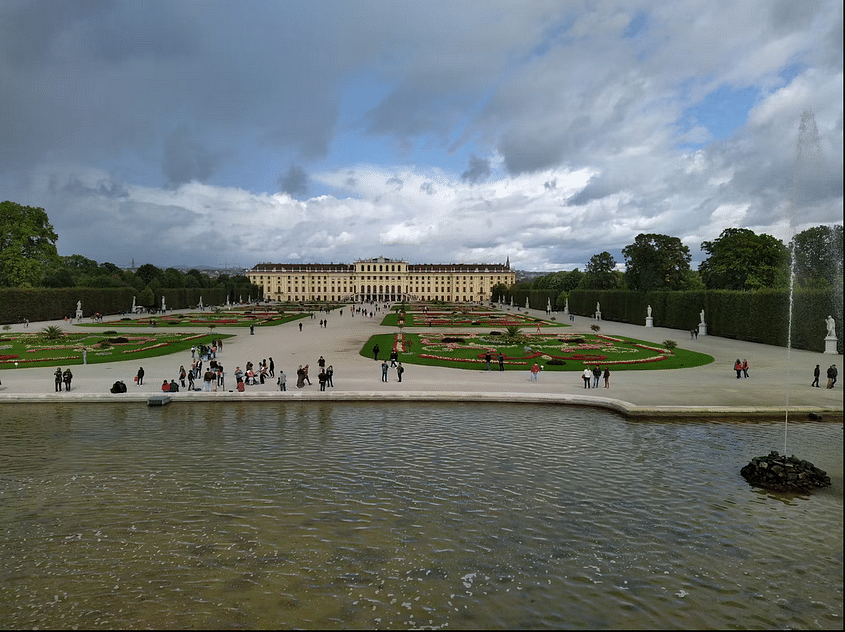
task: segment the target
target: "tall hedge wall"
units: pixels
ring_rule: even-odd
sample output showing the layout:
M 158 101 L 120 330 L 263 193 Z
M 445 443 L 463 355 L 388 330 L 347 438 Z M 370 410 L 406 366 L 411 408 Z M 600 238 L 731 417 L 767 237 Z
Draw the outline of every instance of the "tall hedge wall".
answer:
M 664 292 L 637 292 L 618 290 L 573 290 L 569 295 L 569 308 L 571 313 L 589 317 L 595 313 L 596 303 L 600 303 L 602 319 L 644 325 L 648 306 L 651 305 L 655 326 L 690 331 L 700 322 L 700 312 L 704 308 L 708 334 L 786 347 L 789 327 L 789 292 L 785 290 L 765 290 L 750 292 L 720 290 L 716 291 Z M 796 290 L 793 297 L 792 344 L 794 348 L 823 352 L 826 332 L 825 318 L 831 313 L 836 320 L 840 339 L 839 353 L 842 351 L 842 304 L 837 306 L 833 292 L 829 290 Z
M 556 301 L 560 291 L 553 290 L 539 290 L 511 289 L 506 295 L 501 298 L 508 304 L 512 298 L 515 307 L 524 307 L 526 298 L 528 298 L 530 309 L 545 310 L 549 301 L 551 301 L 552 309 L 556 309 Z M 493 296 L 492 300 L 498 300 L 500 296 Z M 560 309 L 564 309 L 561 305 Z
M 138 297 L 139 292 L 131 288 L 78 288 L 0 288 L 0 324 L 21 323 L 25 318 L 32 322 L 61 319 L 75 316 L 77 302 L 81 300 L 84 317 L 89 317 L 96 313 L 106 315 L 121 314 L 131 311 L 133 296 Z M 252 284 L 230 288 L 199 289 L 195 288 L 161 289 L 156 292 L 154 307 L 160 307 L 163 294 L 167 309 L 183 309 L 196 306 L 201 296 L 205 306 L 226 304 L 227 292 L 232 303 L 238 301 L 242 295 L 245 301 L 250 295 L 255 299 L 261 290 Z M 137 306 L 142 304 L 136 300 Z

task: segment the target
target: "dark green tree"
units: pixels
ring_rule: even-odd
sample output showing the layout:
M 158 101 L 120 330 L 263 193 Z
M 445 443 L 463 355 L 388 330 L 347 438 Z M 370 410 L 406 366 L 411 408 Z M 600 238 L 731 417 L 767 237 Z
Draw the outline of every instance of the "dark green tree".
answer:
M 701 244 L 701 250 L 709 255 L 699 266 L 699 273 L 706 289 L 744 290 L 783 287 L 788 283 L 788 250 L 778 238 L 765 234 L 756 235 L 752 230 L 741 228 L 726 228 L 714 241 L 706 241 Z
M 145 284 L 149 284 L 154 279 L 163 277 L 163 271 L 152 264 L 146 263 L 139 267 L 135 275 L 140 278 Z
M 609 252 L 605 251 L 604 252 L 594 255 L 587 264 L 584 276 L 579 286 L 584 289 L 594 289 L 599 290 L 614 289 L 619 287 L 619 278 L 615 271 L 616 261 Z
M 0 286 L 15 287 L 33 287 L 39 285 L 47 269 L 58 264 L 59 259 L 55 243 L 58 238 L 43 208 L 24 206 L 8 201 L 0 203 Z
M 622 250 L 626 265 L 625 279 L 629 289 L 636 291 L 685 290 L 690 284 L 690 266 L 691 256 L 688 248 L 676 237 L 658 234 L 638 234 L 634 243 L 627 246 Z
M 843 256 L 843 225 L 827 226 L 823 225 L 810 228 L 795 235 L 790 245 L 790 249 L 794 250 L 796 283 L 805 287 L 841 287 L 843 282 L 842 272 Z

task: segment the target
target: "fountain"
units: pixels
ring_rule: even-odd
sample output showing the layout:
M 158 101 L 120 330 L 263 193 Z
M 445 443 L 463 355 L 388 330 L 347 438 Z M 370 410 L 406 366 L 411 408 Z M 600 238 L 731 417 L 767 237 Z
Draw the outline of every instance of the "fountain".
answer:
M 773 451 L 766 457 L 756 457 L 739 472 L 751 484 L 776 491 L 807 492 L 817 487 L 830 486 L 830 479 L 823 470 L 815 467 L 812 463 L 798 458 L 794 455 L 788 458 Z M 788 214 L 790 225 L 801 197 L 805 179 L 802 169 L 809 157 L 818 157 L 820 142 L 814 116 L 810 110 L 805 110 L 801 115 L 797 145 L 796 178 L 791 207 L 793 212 Z M 787 343 L 787 369 L 784 429 L 784 455 L 788 453 L 787 447 L 791 374 L 791 359 L 795 272 L 795 242 L 793 225 L 793 237 L 791 241 L 789 287 Z M 829 315 L 827 322 L 828 338 L 833 337 L 835 346 L 835 323 Z M 701 311 L 703 325 L 705 311 Z

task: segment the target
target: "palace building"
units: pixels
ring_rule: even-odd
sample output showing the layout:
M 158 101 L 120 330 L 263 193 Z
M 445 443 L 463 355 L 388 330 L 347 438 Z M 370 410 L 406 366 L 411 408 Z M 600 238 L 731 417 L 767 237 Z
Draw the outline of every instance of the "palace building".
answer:
M 317 301 L 338 302 L 393 301 L 423 301 L 438 300 L 454 302 L 477 302 L 490 301 L 493 287 L 499 284 L 510 286 L 515 283 L 515 273 L 510 270 L 509 257 L 505 264 L 410 264 L 406 261 L 379 258 L 356 261 L 352 264 L 258 264 L 246 273 L 251 282 L 263 288 L 264 299 L 286 302 Z

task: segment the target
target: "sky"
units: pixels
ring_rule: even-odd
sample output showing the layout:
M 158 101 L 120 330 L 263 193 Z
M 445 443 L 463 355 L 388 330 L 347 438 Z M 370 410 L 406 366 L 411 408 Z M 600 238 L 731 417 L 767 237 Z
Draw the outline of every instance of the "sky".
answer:
M 251 267 L 259 263 L 344 263 L 381 256 L 417 263 L 510 263 L 513 269 L 547 272 L 585 267 L 591 256 L 607 250 L 623 268 L 622 250 L 642 232 L 676 236 L 689 247 L 696 269 L 702 244 L 732 226 L 774 235 L 787 243 L 796 230 L 843 221 L 843 15 L 842 0 L 515 1 L 259 1 L 116 1 L 4 0 L 0 5 L 0 199 L 45 209 L 58 235 L 58 252 L 126 266 L 151 262 L 160 267 Z

